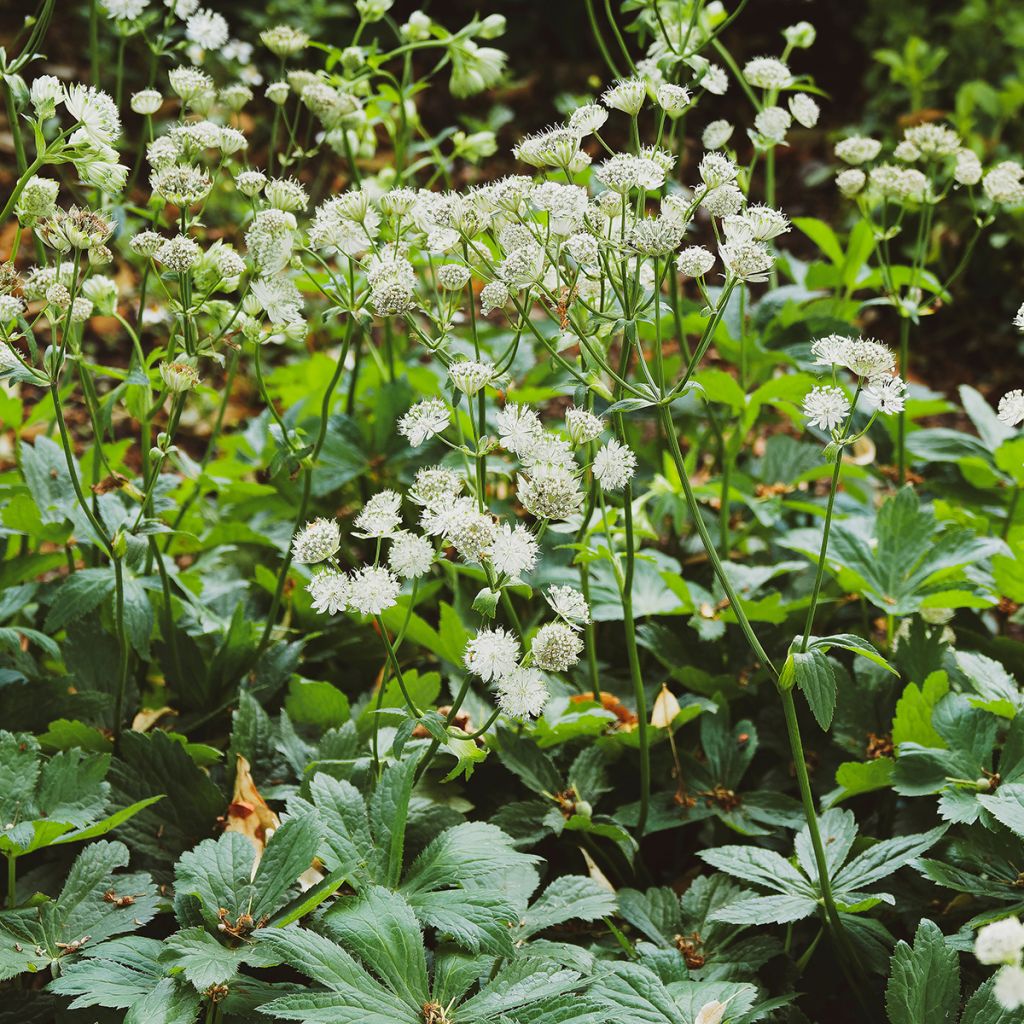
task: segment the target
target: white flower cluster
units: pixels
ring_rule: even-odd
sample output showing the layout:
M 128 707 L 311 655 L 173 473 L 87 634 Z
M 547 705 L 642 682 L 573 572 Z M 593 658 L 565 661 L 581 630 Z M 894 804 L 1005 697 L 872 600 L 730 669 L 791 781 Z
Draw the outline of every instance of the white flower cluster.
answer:
M 979 962 L 985 965 L 998 965 L 999 969 L 995 976 L 994 994 L 998 1003 L 1009 1012 L 1024 1008 L 1024 968 L 1021 963 L 1024 946 L 1024 926 L 1018 918 L 1013 915 L 980 928 L 975 938 L 974 952 Z
M 957 133 L 946 124 L 924 123 L 906 128 L 902 139 L 894 148 L 893 155 L 897 163 L 880 163 L 865 170 L 863 165 L 872 164 L 881 154 L 882 144 L 879 140 L 859 135 L 850 136 L 835 144 L 835 156 L 850 166 L 837 174 L 836 183 L 843 197 L 858 199 L 870 205 L 888 201 L 900 204 L 935 204 L 946 196 L 951 185 L 972 188 L 980 183 L 982 194 L 992 206 L 1015 207 L 1024 204 L 1024 167 L 1011 160 L 992 165 L 986 172 L 977 154 L 965 146 Z
M 858 387 L 869 406 L 885 414 L 900 413 L 904 408 L 906 384 L 896 373 L 896 359 L 888 347 L 876 340 L 837 335 L 831 335 L 815 340 L 811 349 L 816 364 L 849 370 L 858 380 Z M 835 430 L 846 420 L 851 410 L 850 402 L 843 388 L 833 385 L 815 386 L 804 400 L 804 413 L 810 425 L 831 432 Z

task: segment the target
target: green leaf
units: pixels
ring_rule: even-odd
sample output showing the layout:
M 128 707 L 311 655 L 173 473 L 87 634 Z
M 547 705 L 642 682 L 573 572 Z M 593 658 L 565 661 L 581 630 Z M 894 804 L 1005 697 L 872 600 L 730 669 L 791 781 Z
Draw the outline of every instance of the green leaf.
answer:
M 360 792 L 349 781 L 340 781 L 319 772 L 310 785 L 311 796 L 324 824 L 324 848 L 321 855 L 330 869 L 341 871 L 352 886 L 358 889 L 373 880 L 369 870 L 374 861 L 375 849 L 370 829 L 366 805 Z
M 191 895 L 199 899 L 204 920 L 210 927 L 217 928 L 223 917 L 232 926 L 240 925 L 240 921 L 247 916 L 258 894 L 251 880 L 256 851 L 252 842 L 245 836 L 236 832 L 226 832 L 216 839 L 208 839 L 182 855 L 175 868 L 175 891 L 178 896 Z
M 897 944 L 891 963 L 891 974 L 886 990 L 886 1007 L 891 1024 L 921 1024 L 925 1022 L 952 1022 L 956 1020 L 960 995 L 959 967 L 957 953 L 947 945 L 939 928 L 930 920 L 922 920 L 918 927 L 912 947 L 902 940 Z
M 945 742 L 932 726 L 932 715 L 939 702 L 949 691 L 949 682 L 946 673 L 939 671 L 930 674 L 919 688 L 915 683 L 908 684 L 897 704 L 893 725 L 893 742 L 896 747 L 905 742 L 913 742 L 925 747 L 941 749 L 947 747 Z
M 338 688 L 327 682 L 297 679 L 291 681 L 288 695 L 285 700 L 285 709 L 292 721 L 308 724 L 316 727 L 322 731 L 342 725 L 350 719 L 350 710 L 348 698 Z
M 838 767 L 836 773 L 836 781 L 843 791 L 835 798 L 834 802 L 888 787 L 892 781 L 894 762 L 892 757 L 880 757 L 866 762 L 845 762 Z
M 947 827 L 943 825 L 924 833 L 896 837 L 878 842 L 848 863 L 834 879 L 836 889 L 845 891 L 860 890 L 889 876 L 925 852 L 945 834 Z
M 164 966 L 158 961 L 164 944 L 159 940 L 137 936 L 126 936 L 86 948 L 86 956 L 62 966 L 61 974 L 48 984 L 48 990 L 67 997 L 75 997 L 70 1004 L 71 1009 L 99 1006 L 117 1009 L 125 1009 L 150 992 L 165 974 Z
M 200 995 L 194 989 L 171 978 L 165 978 L 146 996 L 133 1004 L 124 1018 L 124 1024 L 194 1024 L 200 1010 Z
M 163 941 L 164 952 L 162 958 L 171 969 L 183 972 L 185 977 L 200 993 L 212 986 L 227 983 L 233 979 L 245 957 L 246 947 L 230 948 L 224 945 L 201 926 L 181 929 Z
M 430 998 L 422 933 L 412 908 L 401 895 L 379 886 L 370 886 L 357 896 L 338 901 L 323 918 L 323 923 L 329 934 L 355 953 L 403 1001 L 413 1006 L 420 1006 Z
M 806 896 L 790 895 L 771 895 L 767 896 L 748 897 L 736 900 L 712 913 L 711 920 L 735 924 L 783 924 L 803 919 L 815 913 L 818 907 L 817 900 Z
M 281 906 L 292 887 L 296 885 L 299 876 L 310 868 L 321 841 L 322 830 L 317 816 L 312 814 L 291 817 L 275 832 L 266 846 L 252 882 L 257 894 L 250 912 L 257 922 L 269 916 Z
M 806 878 L 787 860 L 775 852 L 754 846 L 730 845 L 701 851 L 699 855 L 706 863 L 739 879 L 757 884 L 781 893 L 795 893 L 810 896 L 813 892 Z
M 389 764 L 385 769 L 369 802 L 369 824 L 375 847 L 376 879 L 391 888 L 396 888 L 401 876 L 407 819 L 417 760 L 411 758 Z
M 45 621 L 45 629 L 51 633 L 58 631 L 68 623 L 94 610 L 110 595 L 114 592 L 115 582 L 113 570 L 109 568 L 85 568 L 77 571 L 66 578 L 57 591 Z
M 809 649 L 821 649 L 825 654 L 833 647 L 837 647 L 847 650 L 864 657 L 895 675 L 899 675 L 898 671 L 867 641 L 853 634 L 837 634 L 824 637 L 810 637 L 808 645 Z
M 827 656 L 820 650 L 811 650 L 804 652 L 795 652 L 790 655 L 797 686 L 801 689 L 815 718 L 822 729 L 827 731 L 831 723 L 836 704 L 837 686 L 833 668 Z
M 543 892 L 530 906 L 524 915 L 520 927 L 520 932 L 526 939 L 548 928 L 573 920 L 594 921 L 614 914 L 616 909 L 616 898 L 614 893 L 590 877 L 584 876 L 564 875 L 552 881 Z

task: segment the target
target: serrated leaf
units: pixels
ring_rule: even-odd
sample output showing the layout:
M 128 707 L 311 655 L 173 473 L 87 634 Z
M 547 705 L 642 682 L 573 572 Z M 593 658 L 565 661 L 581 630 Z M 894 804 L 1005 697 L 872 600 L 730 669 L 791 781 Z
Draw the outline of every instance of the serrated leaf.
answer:
M 918 927 L 912 947 L 902 940 L 897 945 L 892 958 L 890 978 L 886 990 L 886 1007 L 891 1024 L 920 1024 L 924 1022 L 955 1022 L 959 1006 L 960 989 L 958 960 L 956 952 L 946 944 L 940 929 L 930 920 L 922 920 Z

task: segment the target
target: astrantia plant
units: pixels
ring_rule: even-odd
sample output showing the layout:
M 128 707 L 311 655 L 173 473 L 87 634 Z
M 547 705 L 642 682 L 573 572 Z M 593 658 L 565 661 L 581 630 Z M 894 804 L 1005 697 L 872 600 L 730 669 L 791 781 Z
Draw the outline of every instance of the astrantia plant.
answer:
M 445 10 L 399 11 L 389 0 L 236 12 L 187 0 L 102 0 L 69 8 L 89 43 L 73 58 L 56 49 L 57 4 L 44 0 L 0 62 L 12 153 L 0 218 L 0 837 L 0 980 L 18 1018 L 216 1024 L 257 1019 L 426 1024 L 742 1024 L 762 1020 L 1000 1021 L 1024 1005 L 1017 843 L 1024 832 L 1020 695 L 1024 456 L 1020 378 L 953 380 L 931 326 L 1011 234 L 1024 176 L 1010 137 L 917 111 L 894 136 L 836 119 L 806 67 L 818 33 L 808 22 L 747 32 L 743 2 L 582 4 L 604 79 L 572 69 L 549 122 L 546 99 L 520 87 L 530 69 L 500 47 L 506 18 L 485 11 L 456 28 Z M 821 152 L 835 152 L 835 190 Z

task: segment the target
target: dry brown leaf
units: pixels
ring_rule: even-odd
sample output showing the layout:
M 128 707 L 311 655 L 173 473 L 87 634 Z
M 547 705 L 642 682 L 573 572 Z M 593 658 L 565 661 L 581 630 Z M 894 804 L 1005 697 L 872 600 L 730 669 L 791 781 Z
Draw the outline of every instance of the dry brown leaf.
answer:
M 157 722 L 166 716 L 179 714 L 176 710 L 168 705 L 158 708 L 144 708 L 135 715 L 132 722 L 132 731 L 141 732 L 147 732 L 155 726 Z

